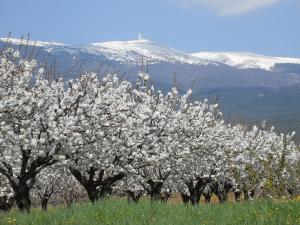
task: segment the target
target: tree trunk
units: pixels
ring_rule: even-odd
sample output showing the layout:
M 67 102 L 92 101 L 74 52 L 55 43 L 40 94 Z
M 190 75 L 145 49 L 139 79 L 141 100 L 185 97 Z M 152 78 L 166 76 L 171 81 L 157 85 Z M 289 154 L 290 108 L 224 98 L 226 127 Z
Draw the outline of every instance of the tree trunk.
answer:
M 202 180 L 203 179 L 199 179 L 196 184 L 195 186 L 194 183 L 191 179 L 188 183 L 187 181 L 186 184 L 190 193 L 190 201 L 192 205 L 198 205 L 200 203 L 201 193 L 202 188 L 203 190 L 204 184 Z
M 182 200 L 184 204 L 188 204 L 190 200 L 190 196 L 182 192 L 181 195 Z
M 216 194 L 221 204 L 223 204 L 227 202 L 228 196 L 225 189 L 224 190 L 224 186 L 219 184 L 218 182 L 217 185 L 217 190 L 215 194 Z
M 138 203 L 139 201 L 139 200 L 143 194 L 143 191 L 136 192 L 129 190 L 127 190 L 126 193 L 127 193 L 127 197 L 128 203 L 133 203 L 131 202 L 135 203 Z
M 192 193 L 190 197 L 191 199 L 191 204 L 194 205 L 198 205 L 200 201 L 201 195 L 201 193 L 197 190 L 196 189 L 193 193 L 193 195 Z
M 19 209 L 23 212 L 25 212 L 29 213 L 31 208 L 30 191 L 30 189 L 25 185 L 20 185 L 16 191 L 15 189 L 15 197 L 16 203 Z
M 49 198 L 44 198 L 41 200 L 42 210 L 47 211 L 47 209 Z
M 146 189 L 147 193 L 150 195 L 151 199 L 151 201 L 162 201 L 163 199 L 161 192 L 163 186 L 163 182 L 155 182 L 151 180 L 150 179 L 147 183 L 149 184 L 150 188 Z
M 211 196 L 205 195 L 205 203 L 208 204 L 211 202 Z
M 88 184 L 90 185 L 84 186 L 88 194 L 89 200 L 93 203 L 94 203 L 100 199 L 100 194 L 98 189 L 97 191 L 97 186 L 92 184 Z
M 112 184 L 111 184 L 104 182 L 99 186 L 94 183 L 89 183 L 86 185 L 84 185 L 84 187 L 86 190 L 88 194 L 89 200 L 93 203 L 94 203 L 99 200 L 104 198 L 108 195 L 111 195 L 112 191 Z
M 97 168 L 92 167 L 87 171 L 82 172 L 76 168 L 70 167 L 70 171 L 72 174 L 86 190 L 88 194 L 89 198 L 89 200 L 93 203 L 104 197 L 108 194 L 109 196 L 112 192 L 112 187 L 114 183 L 124 178 L 125 177 L 125 173 L 120 173 L 112 177 L 110 177 L 104 178 L 104 170 L 101 170 L 96 180 L 94 179 L 95 177 L 95 173 L 97 170 Z M 85 177 L 84 172 L 89 176 Z
M 100 186 L 92 182 L 89 182 L 82 186 L 86 189 L 86 190 L 88 194 L 89 200 L 93 203 L 97 202 L 99 200 L 104 198 L 108 195 L 111 195 L 112 191 L 112 184 L 109 183 L 104 181 Z
M 206 186 L 202 192 L 202 194 L 203 194 L 205 199 L 205 203 L 209 204 L 211 202 L 212 192 L 211 188 L 208 186 Z
M 219 194 L 217 196 L 221 204 L 222 204 L 226 203 L 228 198 L 226 193 L 222 192 L 219 192 Z
M 10 211 L 13 205 L 15 199 L 13 198 L 15 197 L 9 197 L 6 195 L 2 196 L 0 196 L 0 211 Z
M 162 199 L 162 197 L 160 193 L 155 191 L 153 192 L 152 192 L 150 196 L 151 196 L 151 201 L 161 201 Z
M 172 192 L 170 191 L 166 192 L 162 195 L 162 202 L 167 203 L 167 202 L 171 196 L 172 194 Z
M 235 199 L 236 202 L 240 202 L 240 197 L 242 193 L 240 190 L 236 190 L 234 191 Z

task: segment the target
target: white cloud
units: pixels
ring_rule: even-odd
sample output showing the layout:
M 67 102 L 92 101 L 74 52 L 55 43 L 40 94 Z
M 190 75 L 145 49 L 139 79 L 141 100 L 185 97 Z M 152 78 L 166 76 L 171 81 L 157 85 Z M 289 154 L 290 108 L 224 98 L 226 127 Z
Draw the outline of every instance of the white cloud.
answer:
M 246 13 L 257 9 L 273 5 L 282 0 L 174 0 L 186 6 L 193 6 L 207 7 L 217 11 L 218 14 L 223 15 L 234 15 Z

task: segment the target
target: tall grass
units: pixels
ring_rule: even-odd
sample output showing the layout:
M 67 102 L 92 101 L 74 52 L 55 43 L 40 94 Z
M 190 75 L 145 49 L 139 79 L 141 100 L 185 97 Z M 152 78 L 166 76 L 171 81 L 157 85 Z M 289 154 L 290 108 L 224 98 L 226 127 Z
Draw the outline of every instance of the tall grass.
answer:
M 283 202 L 261 201 L 256 202 L 232 203 L 221 205 L 200 205 L 196 207 L 189 206 L 185 206 L 181 204 L 166 204 L 154 203 L 144 200 L 138 204 L 129 204 L 124 200 L 108 200 L 94 204 L 82 204 L 74 205 L 72 208 L 68 209 L 62 207 L 50 208 L 47 213 L 43 212 L 39 209 L 35 209 L 29 214 L 23 214 L 17 211 L 13 211 L 7 214 L 3 213 L 0 214 L 0 225 L 8 224 L 29 225 L 61 225 L 65 224 L 82 225 L 92 225 L 96 224 L 113 225 L 214 225 L 295 225 L 300 224 L 300 202 L 294 201 Z

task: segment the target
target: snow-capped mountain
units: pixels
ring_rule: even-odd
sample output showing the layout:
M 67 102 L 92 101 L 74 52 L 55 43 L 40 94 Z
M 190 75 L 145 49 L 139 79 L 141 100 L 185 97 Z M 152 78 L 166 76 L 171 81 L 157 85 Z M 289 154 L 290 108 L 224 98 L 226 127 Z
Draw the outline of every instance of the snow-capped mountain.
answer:
M 30 41 L 11 38 L 10 39 L 4 38 L 0 39 L 0 48 L 4 45 L 10 45 L 26 51 L 30 48 L 34 50 L 39 49 L 39 57 L 38 61 L 42 61 L 46 60 L 51 62 L 55 61 L 55 68 L 62 74 L 68 77 L 72 77 L 82 71 L 100 70 L 104 73 L 111 72 L 116 72 L 130 76 L 132 80 L 141 68 L 142 62 L 147 63 L 149 71 L 152 81 L 161 88 L 169 88 L 173 85 L 174 75 L 176 73 L 176 79 L 180 86 L 184 89 L 194 86 L 198 88 L 251 87 L 273 87 L 288 86 L 296 84 L 300 84 L 300 59 L 270 57 L 248 53 L 213 53 L 205 52 L 194 54 L 188 54 L 156 43 L 139 37 L 139 39 L 131 41 L 116 41 L 76 45 L 70 45 L 54 42 Z M 70 68 L 74 69 L 66 75 L 66 71 L 70 71 Z
M 223 64 L 240 69 L 260 69 L 269 71 L 273 71 L 275 66 L 281 64 L 291 64 L 300 65 L 300 58 L 275 57 L 256 54 L 252 53 L 232 52 L 201 52 L 190 54 L 171 48 L 163 46 L 152 41 L 139 37 L 139 39 L 130 41 L 115 41 L 94 43 L 78 45 L 67 45 L 62 43 L 54 42 L 30 41 L 13 38 L 0 38 L 0 41 L 4 43 L 10 43 L 14 45 L 26 45 L 40 47 L 50 53 L 64 52 L 75 57 L 81 54 L 88 54 L 104 58 L 110 61 L 114 61 L 119 63 L 140 65 L 142 61 L 147 62 L 150 64 L 163 62 L 170 63 L 174 63 L 204 65 L 212 64 L 217 66 L 218 65 Z
M 94 43 L 85 45 L 77 46 L 85 50 L 90 53 L 103 55 L 110 60 L 114 60 L 125 63 L 134 63 L 139 62 L 140 64 L 142 60 L 146 61 L 149 63 L 163 62 L 178 63 L 201 64 L 208 64 L 213 62 L 193 56 L 174 49 L 163 46 L 151 41 L 145 39 L 139 38 L 141 39 L 130 41 L 114 41 L 110 42 Z
M 0 38 L 0 41 L 4 42 L 8 42 L 15 45 L 28 45 L 32 46 L 43 47 L 45 51 L 52 52 L 63 51 L 67 52 L 72 55 L 76 55 L 80 53 L 84 53 L 89 54 L 100 56 L 106 58 L 107 60 L 114 61 L 127 64 L 141 64 L 142 60 L 150 64 L 162 62 L 175 63 L 202 64 L 201 65 L 213 64 L 217 64 L 216 63 L 190 55 L 174 49 L 160 45 L 156 43 L 149 40 L 144 39 L 140 37 L 138 40 L 126 41 L 116 41 L 96 43 L 85 44 L 79 45 L 73 45 L 73 46 L 55 42 L 30 41 L 12 38 Z
M 0 41 L 8 44 L 19 45 L 25 45 L 41 47 L 55 47 L 59 46 L 61 47 L 66 45 L 64 44 L 52 41 L 51 42 L 39 41 L 35 41 L 23 39 L 11 38 L 11 37 L 9 38 L 0 38 Z
M 199 58 L 221 63 L 238 68 L 242 69 L 253 68 L 257 68 L 271 71 L 277 63 L 278 64 L 300 64 L 300 58 L 275 57 L 268 56 L 251 53 L 229 52 L 198 52 L 200 53 L 195 53 L 191 54 L 192 56 L 199 57 Z

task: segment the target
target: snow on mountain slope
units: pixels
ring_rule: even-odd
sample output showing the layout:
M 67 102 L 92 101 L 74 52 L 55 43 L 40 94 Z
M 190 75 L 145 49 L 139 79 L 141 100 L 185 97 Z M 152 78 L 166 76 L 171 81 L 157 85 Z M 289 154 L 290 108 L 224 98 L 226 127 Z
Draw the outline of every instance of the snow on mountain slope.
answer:
M 271 71 L 275 64 L 291 63 L 292 64 L 300 64 L 300 58 L 271 57 L 267 56 L 250 53 L 220 52 L 201 52 L 192 54 L 188 54 L 174 49 L 163 46 L 151 41 L 139 37 L 139 40 L 125 41 L 116 41 L 95 43 L 79 45 L 70 45 L 54 42 L 30 41 L 13 38 L 0 38 L 0 42 L 9 43 L 13 45 L 26 45 L 40 47 L 50 53 L 66 53 L 76 58 L 83 53 L 86 53 L 91 55 L 100 56 L 110 60 L 125 64 L 131 64 L 140 65 L 142 61 L 147 62 L 150 64 L 161 62 L 174 63 L 183 63 L 199 65 L 216 65 L 225 64 L 229 66 L 241 69 L 253 68 L 257 68 Z
M 64 44 L 55 42 L 49 42 L 35 41 L 23 39 L 11 38 L 0 38 L 0 41 L 10 43 L 16 45 L 25 45 L 41 47 L 61 46 L 65 46 Z
M 96 43 L 77 45 L 67 45 L 55 42 L 30 41 L 13 38 L 0 38 L 0 41 L 7 42 L 16 45 L 24 44 L 23 45 L 35 46 L 44 48 L 47 52 L 66 52 L 72 55 L 79 54 L 83 52 L 107 58 L 109 60 L 111 60 L 126 64 L 140 64 L 142 60 L 149 63 L 165 62 L 172 63 L 183 63 L 204 65 L 211 64 L 219 64 L 214 62 L 190 55 L 174 49 L 163 46 L 151 41 L 139 37 L 139 40 L 125 41 L 116 41 Z
M 221 63 L 238 68 L 242 69 L 253 68 L 257 68 L 271 71 L 273 66 L 274 68 L 275 64 L 283 64 L 287 63 L 296 64 L 300 64 L 300 58 L 273 57 L 266 56 L 252 53 L 225 52 L 201 52 L 197 53 L 190 54 L 193 56 L 199 57 L 199 58 L 213 61 Z
M 84 45 L 78 46 L 84 49 L 90 53 L 103 55 L 110 60 L 114 60 L 125 63 L 141 63 L 142 60 L 146 61 L 150 63 L 161 62 L 179 63 L 200 64 L 207 64 L 214 63 L 207 60 L 198 58 L 171 48 L 165 47 L 158 44 L 154 42 L 145 39 L 141 39 L 130 41 L 115 41 L 109 42 L 95 43 Z

